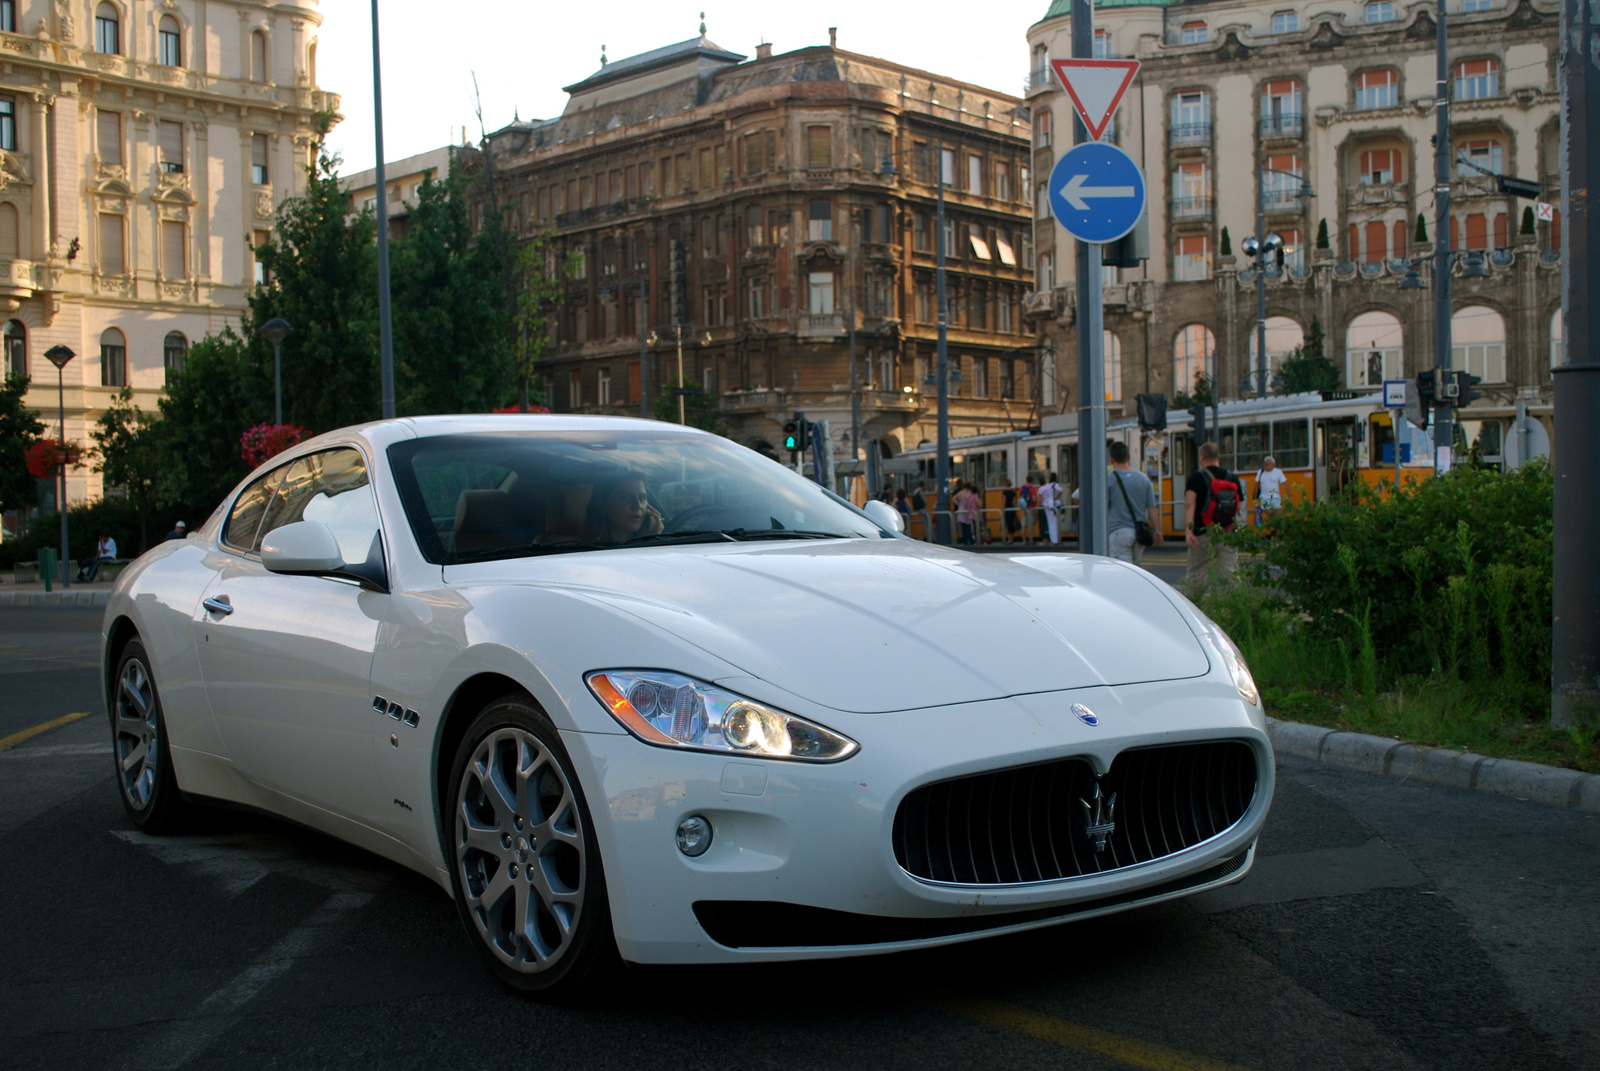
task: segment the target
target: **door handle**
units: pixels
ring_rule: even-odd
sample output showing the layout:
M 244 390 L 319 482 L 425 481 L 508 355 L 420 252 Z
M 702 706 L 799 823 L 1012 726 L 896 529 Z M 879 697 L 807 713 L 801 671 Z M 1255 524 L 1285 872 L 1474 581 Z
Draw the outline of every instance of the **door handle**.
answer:
M 225 616 L 231 614 L 234 610 L 227 596 L 223 595 L 213 598 L 208 598 L 203 601 L 203 605 L 207 611 Z

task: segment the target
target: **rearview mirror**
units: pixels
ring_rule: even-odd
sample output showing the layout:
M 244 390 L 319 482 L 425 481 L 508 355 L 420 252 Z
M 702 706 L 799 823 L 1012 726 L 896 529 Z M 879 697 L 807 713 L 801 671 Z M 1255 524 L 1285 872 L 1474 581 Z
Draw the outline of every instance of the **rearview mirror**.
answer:
M 899 511 L 892 506 L 880 500 L 875 499 L 869 501 L 862 507 L 864 511 L 873 522 L 888 531 L 899 534 L 904 532 L 905 528 L 904 520 Z
M 266 569 L 275 573 L 295 575 L 319 575 L 341 570 L 344 566 L 343 554 L 333 533 L 327 525 L 316 521 L 298 521 L 275 529 L 267 534 L 261 544 L 261 558 Z

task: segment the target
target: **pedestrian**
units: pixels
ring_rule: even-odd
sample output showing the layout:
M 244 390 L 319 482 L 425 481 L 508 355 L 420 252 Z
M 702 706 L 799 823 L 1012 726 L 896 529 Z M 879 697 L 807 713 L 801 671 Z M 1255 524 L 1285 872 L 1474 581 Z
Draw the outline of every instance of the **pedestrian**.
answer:
M 907 531 L 909 531 L 909 518 L 911 510 L 906 489 L 902 486 L 896 488 L 893 506 L 901 515 L 902 523 Z
M 918 481 L 910 496 L 912 513 L 920 517 L 923 525 L 923 534 L 922 538 L 926 541 L 932 541 L 934 537 L 932 518 L 927 504 L 925 484 Z
M 1008 478 L 1001 476 L 999 487 L 1003 501 L 1003 541 L 1008 544 L 1020 540 L 1021 524 L 1017 504 L 1019 491 L 1012 487 Z
M 1214 583 L 1220 586 L 1229 581 L 1237 569 L 1237 550 L 1219 541 L 1222 534 L 1231 531 L 1240 509 L 1242 498 L 1237 478 L 1220 465 L 1220 451 L 1216 442 L 1205 442 L 1199 449 L 1200 467 L 1188 476 L 1185 486 L 1185 505 L 1187 556 L 1186 583 L 1192 595 L 1204 591 Z
M 1147 546 L 1161 545 L 1164 541 L 1160 528 L 1158 502 L 1153 484 L 1146 474 L 1131 468 L 1131 451 L 1124 442 L 1112 442 L 1107 449 L 1113 470 L 1108 475 L 1108 507 L 1107 511 L 1108 555 L 1138 565 Z
M 1024 543 L 1029 544 L 1033 543 L 1035 538 L 1035 508 L 1037 497 L 1037 486 L 1034 480 L 1034 474 L 1030 472 L 1025 475 L 1023 484 L 1018 490 L 1018 502 Z
M 1269 455 L 1264 458 L 1262 468 L 1256 472 L 1256 523 L 1258 527 L 1262 525 L 1267 512 L 1279 510 L 1282 506 L 1282 491 L 1287 482 L 1287 477 L 1282 470 L 1277 468 L 1273 457 Z
M 116 558 L 117 554 L 116 544 L 109 531 L 102 529 L 99 536 L 95 555 L 80 566 L 77 578 L 80 583 L 93 582 L 98 579 L 102 565 Z
M 1048 532 L 1048 542 L 1053 545 L 1058 545 L 1060 541 L 1060 526 L 1059 508 L 1062 503 L 1062 488 L 1053 472 L 1049 472 L 1047 480 L 1039 487 L 1039 508 L 1043 512 Z
M 181 540 L 187 538 L 187 531 L 185 522 L 180 519 L 175 524 L 174 528 L 164 537 L 164 541 Z
M 976 528 L 979 515 L 979 500 L 970 485 L 964 483 L 959 484 L 955 500 L 955 515 L 960 531 L 959 542 L 970 546 L 976 544 Z

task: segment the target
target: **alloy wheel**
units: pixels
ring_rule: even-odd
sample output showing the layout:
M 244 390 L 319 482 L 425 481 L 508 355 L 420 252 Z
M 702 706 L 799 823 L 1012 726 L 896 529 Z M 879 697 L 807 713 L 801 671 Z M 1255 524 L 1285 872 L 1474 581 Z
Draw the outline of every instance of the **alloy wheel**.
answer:
M 135 810 L 143 810 L 151 805 L 158 784 L 160 748 L 156 693 L 150 673 L 140 658 L 130 658 L 125 662 L 118 682 L 115 703 L 116 718 L 115 737 L 116 756 L 124 794 Z
M 502 964 L 521 973 L 537 973 L 553 967 L 570 948 L 578 931 L 587 872 L 581 814 L 569 779 L 555 755 L 533 734 L 516 726 L 498 729 L 479 742 L 462 776 L 455 805 L 456 861 L 468 912 L 481 938 Z

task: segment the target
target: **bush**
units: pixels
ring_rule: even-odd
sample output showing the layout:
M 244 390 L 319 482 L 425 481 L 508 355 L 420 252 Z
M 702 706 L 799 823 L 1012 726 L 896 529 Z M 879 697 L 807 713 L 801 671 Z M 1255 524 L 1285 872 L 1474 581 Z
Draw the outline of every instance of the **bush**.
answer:
M 144 549 L 139 546 L 139 517 L 137 507 L 125 497 L 98 498 L 86 504 L 71 506 L 68 516 L 70 557 L 81 562 L 94 554 L 101 529 L 108 530 L 117 544 L 120 556 L 134 558 Z M 12 569 L 17 562 L 37 562 L 39 550 L 46 547 L 59 550 L 60 541 L 59 513 L 51 511 L 39 515 L 24 534 L 0 545 L 0 569 Z

